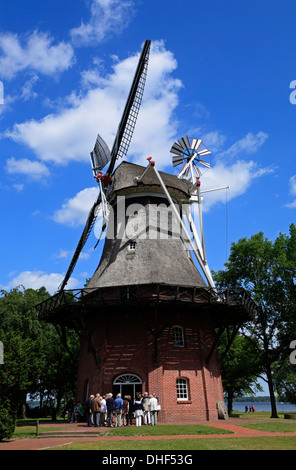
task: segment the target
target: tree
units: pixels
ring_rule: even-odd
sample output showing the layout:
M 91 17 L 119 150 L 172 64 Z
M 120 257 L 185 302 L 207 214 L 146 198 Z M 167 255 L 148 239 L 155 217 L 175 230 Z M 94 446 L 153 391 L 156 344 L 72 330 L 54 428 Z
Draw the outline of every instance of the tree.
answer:
M 3 423 L 7 423 L 7 419 L 13 423 L 15 423 L 17 412 L 20 408 L 20 404 L 24 402 L 28 392 L 36 387 L 38 382 L 39 371 L 44 365 L 45 357 L 42 345 L 42 340 L 43 336 L 41 324 L 38 320 L 34 305 L 48 297 L 49 295 L 44 288 L 35 291 L 31 289 L 26 290 L 20 287 L 17 287 L 9 292 L 1 291 L 2 296 L 0 299 L 0 339 L 4 348 L 4 360 L 0 367 L 0 396 L 1 398 L 0 419 Z M 8 436 L 14 430 L 14 425 L 9 425 L 7 429 L 9 429 Z
M 46 360 L 45 367 L 40 371 L 38 387 L 36 389 L 36 397 L 39 396 L 41 410 L 44 403 L 51 408 L 52 415 L 52 419 L 55 420 L 62 400 L 69 393 L 74 395 L 76 384 L 76 378 L 78 358 L 80 343 L 79 335 L 72 330 L 67 330 L 67 348 L 62 339 L 62 333 L 58 327 L 56 328 L 52 325 L 47 325 L 46 349 Z
M 0 439 L 10 436 L 14 429 L 17 412 L 24 409 L 27 395 L 39 394 L 42 404 L 42 398 L 53 402 L 52 409 L 54 419 L 62 397 L 75 390 L 75 385 L 79 340 L 77 334 L 72 331 L 64 332 L 50 324 L 39 322 L 35 306 L 45 300 L 50 296 L 44 287 L 37 290 L 19 287 L 13 289 L 9 292 L 1 291 L 0 304 L 0 340 L 4 347 L 4 363 L 0 365 Z M 65 347 L 61 337 L 68 336 L 69 344 Z
M 283 325 L 295 324 L 295 290 L 294 281 L 296 262 L 296 232 L 295 225 L 290 226 L 290 237 L 280 234 L 274 243 L 265 238 L 263 232 L 253 235 L 250 239 L 242 238 L 236 243 L 232 243 L 229 259 L 225 266 L 226 270 L 213 273 L 217 287 L 242 288 L 248 290 L 258 307 L 256 320 L 246 325 L 249 335 L 258 341 L 258 356 L 263 367 L 263 371 L 266 376 L 269 389 L 272 413 L 271 417 L 276 418 L 277 414 L 272 369 L 272 364 L 280 358 L 283 342 L 280 340 L 284 330 Z
M 232 411 L 233 399 L 244 394 L 253 394 L 255 390 L 260 390 L 260 385 L 257 383 L 256 378 L 261 368 L 260 361 L 257 352 L 257 345 L 251 337 L 246 337 L 239 335 L 236 336 L 226 356 L 224 356 L 224 352 L 227 346 L 227 340 L 225 332 L 222 336 L 218 350 L 220 359 L 221 373 L 224 391 L 227 396 L 228 414 L 230 415 Z

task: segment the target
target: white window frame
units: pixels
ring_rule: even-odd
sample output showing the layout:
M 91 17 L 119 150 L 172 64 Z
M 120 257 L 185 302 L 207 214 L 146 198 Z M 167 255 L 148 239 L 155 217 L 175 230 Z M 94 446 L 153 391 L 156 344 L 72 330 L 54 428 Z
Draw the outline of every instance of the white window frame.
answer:
M 129 243 L 129 249 L 130 251 L 134 251 L 136 248 L 136 241 L 134 240 L 130 240 Z
M 189 401 L 189 380 L 186 378 L 177 378 L 176 381 L 177 401 Z
M 185 347 L 185 342 L 184 331 L 183 327 L 179 326 L 180 325 L 176 325 L 172 327 L 172 331 L 173 345 L 175 347 Z

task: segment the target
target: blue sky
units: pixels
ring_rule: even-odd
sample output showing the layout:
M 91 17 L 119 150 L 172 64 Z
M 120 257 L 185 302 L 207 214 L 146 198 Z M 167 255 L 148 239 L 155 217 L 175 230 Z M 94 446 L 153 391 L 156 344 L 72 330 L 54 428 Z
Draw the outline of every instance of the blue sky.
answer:
M 296 200 L 295 134 L 296 126 L 296 109 L 291 82 L 296 79 L 296 2 L 286 0 L 207 0 L 75 0 L 29 1 L 0 1 L 0 79 L 3 85 L 0 108 L 0 143 L 1 161 L 0 192 L 2 213 L 0 283 L 1 289 L 9 289 L 21 284 L 27 288 L 45 285 L 52 294 L 57 289 L 65 274 L 98 190 L 92 174 L 89 156 L 99 132 L 111 147 L 143 43 L 147 39 L 153 41 L 144 98 L 128 157 L 129 161 L 146 165 L 146 157 L 152 156 L 159 170 L 174 172 L 169 151 L 175 140 L 187 134 L 191 138 L 200 138 L 211 151 L 211 168 L 202 176 L 202 189 L 229 186 L 229 190 L 210 193 L 204 198 L 204 221 L 209 269 L 222 269 L 229 253 L 231 243 L 261 231 L 273 241 L 280 232 L 287 233 L 291 223 L 295 222 Z M 94 250 L 96 239 L 94 233 L 88 241 L 67 288 L 82 287 L 95 270 L 101 249 Z

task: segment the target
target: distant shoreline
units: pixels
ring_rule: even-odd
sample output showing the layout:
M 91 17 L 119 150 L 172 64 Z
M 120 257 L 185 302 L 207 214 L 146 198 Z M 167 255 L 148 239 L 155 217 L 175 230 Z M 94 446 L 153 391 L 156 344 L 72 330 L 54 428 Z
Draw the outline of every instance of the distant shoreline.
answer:
M 249 396 L 246 396 L 242 397 L 235 397 L 233 400 L 233 402 L 254 402 L 259 403 L 257 402 L 264 403 L 270 403 L 270 397 L 268 396 L 259 396 L 255 397 Z M 227 398 L 224 400 L 227 401 Z

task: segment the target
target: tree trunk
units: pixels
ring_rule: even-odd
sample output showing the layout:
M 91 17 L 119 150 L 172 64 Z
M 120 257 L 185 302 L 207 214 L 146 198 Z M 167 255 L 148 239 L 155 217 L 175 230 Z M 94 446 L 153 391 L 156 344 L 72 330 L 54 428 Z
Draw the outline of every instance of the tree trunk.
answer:
M 272 372 L 271 374 L 270 364 L 266 364 L 266 376 L 267 376 L 269 392 L 271 405 L 271 418 L 278 418 L 277 411 L 276 402 L 273 387 Z
M 25 419 L 26 417 L 26 400 L 27 394 L 25 393 L 23 393 L 21 397 L 20 395 L 20 400 L 17 407 L 17 417 L 20 419 Z
M 17 418 L 20 419 L 25 419 L 26 417 L 26 409 L 25 402 L 23 401 L 19 403 L 17 413 Z
M 232 412 L 233 404 L 233 394 L 232 390 L 227 390 L 227 406 L 228 416 L 230 416 Z

